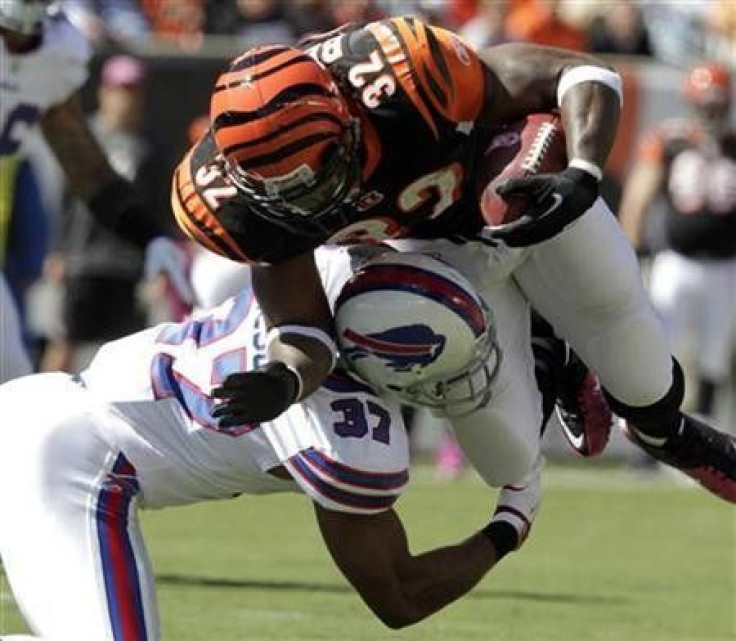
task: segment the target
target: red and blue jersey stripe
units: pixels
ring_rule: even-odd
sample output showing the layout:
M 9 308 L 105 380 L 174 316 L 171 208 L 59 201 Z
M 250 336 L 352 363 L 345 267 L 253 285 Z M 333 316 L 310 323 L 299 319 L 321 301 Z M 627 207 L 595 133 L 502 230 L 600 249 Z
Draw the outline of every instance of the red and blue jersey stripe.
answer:
M 421 267 L 403 264 L 380 264 L 367 266 L 360 273 L 360 278 L 353 278 L 346 283 L 336 303 L 337 307 L 354 297 L 370 291 L 403 291 L 427 297 L 448 307 L 466 322 L 476 337 L 486 332 L 486 320 L 484 311 L 475 298 L 453 281 Z
M 286 464 L 292 475 L 308 494 L 321 504 L 338 510 L 356 513 L 372 514 L 390 509 L 409 481 L 408 469 L 404 469 L 396 472 L 376 472 L 355 468 L 339 462 L 312 447 L 289 458 Z
M 111 627 L 114 641 L 144 641 L 148 638 L 142 592 L 136 557 L 128 528 L 131 505 L 140 491 L 135 469 L 123 455 L 119 454 L 103 483 L 97 499 L 95 518 L 104 584 Z

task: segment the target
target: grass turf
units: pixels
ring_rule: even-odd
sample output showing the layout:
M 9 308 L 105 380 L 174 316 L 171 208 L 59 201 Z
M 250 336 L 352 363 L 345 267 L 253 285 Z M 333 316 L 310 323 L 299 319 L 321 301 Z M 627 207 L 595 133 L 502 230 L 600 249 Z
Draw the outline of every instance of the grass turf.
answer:
M 736 641 L 736 511 L 701 491 L 667 481 L 641 482 L 623 470 L 592 466 L 548 466 L 545 503 L 523 552 L 510 556 L 469 595 L 417 626 L 393 633 L 380 625 L 333 567 L 317 533 L 309 503 L 302 496 L 245 497 L 230 501 L 142 514 L 143 525 L 156 570 L 164 640 L 170 641 L 301 640 L 356 640 L 399 639 L 450 641 L 492 640 L 507 641 Z M 411 488 L 398 504 L 414 552 L 460 539 L 485 523 L 496 498 L 471 474 L 454 483 L 435 483 L 428 467 L 417 468 Z M 22 632 L 24 628 L 3 580 L 0 586 L 0 633 Z

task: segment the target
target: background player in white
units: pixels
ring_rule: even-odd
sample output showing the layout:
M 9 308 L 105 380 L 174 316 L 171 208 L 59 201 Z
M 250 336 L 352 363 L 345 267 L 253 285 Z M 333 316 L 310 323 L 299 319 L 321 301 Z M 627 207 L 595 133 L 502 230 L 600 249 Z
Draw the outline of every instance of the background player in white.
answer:
M 130 184 L 114 172 L 101 148 L 90 131 L 81 107 L 79 90 L 86 81 L 90 50 L 84 38 L 48 0 L 1 0 L 0 8 L 0 76 L 3 82 L 0 91 L 0 157 L 23 152 L 24 142 L 32 128 L 38 125 L 65 174 L 71 189 L 88 204 L 90 211 L 103 223 L 126 239 L 146 250 L 146 274 L 151 275 L 166 271 L 181 298 L 192 299 L 185 273 L 186 258 L 173 241 L 164 237 L 155 220 L 145 212 Z M 3 341 L 12 339 L 9 335 L 3 337 Z
M 620 210 L 621 222 L 634 248 L 642 248 L 646 223 L 657 199 L 664 198 L 664 248 L 654 256 L 650 277 L 650 293 L 654 304 L 664 323 L 674 349 L 697 384 L 696 411 L 713 417 L 716 407 L 717 393 L 728 380 L 736 342 L 736 132 L 731 125 L 732 82 L 731 71 L 719 64 L 703 62 L 692 67 L 685 76 L 683 95 L 692 111 L 691 117 L 666 120 L 648 132 L 640 145 L 639 156 L 626 184 Z
M 415 556 L 408 552 L 406 534 L 392 507 L 408 482 L 409 450 L 398 407 L 343 370 L 333 373 L 322 388 L 273 422 L 221 427 L 212 419 L 212 389 L 228 372 L 253 369 L 266 358 L 267 336 L 263 320 L 250 294 L 244 293 L 209 313 L 183 323 L 167 323 L 105 345 L 81 378 L 63 374 L 41 374 L 13 381 L 0 388 L 0 407 L 5 418 L 0 433 L 0 552 L 13 593 L 32 630 L 41 638 L 80 641 L 159 638 L 153 576 L 136 517 L 138 507 L 158 508 L 245 494 L 303 491 L 314 501 L 317 521 L 333 559 L 374 613 L 389 627 L 402 627 L 423 619 L 470 590 L 501 557 L 521 544 L 534 518 L 540 496 L 539 467 L 500 470 L 508 479 L 529 484 L 501 489 L 497 511 L 487 526 L 460 543 Z M 417 340 L 405 334 L 418 328 L 388 324 L 392 336 L 374 337 L 354 314 L 346 323 L 364 337 L 361 346 L 370 362 L 398 356 L 413 372 L 397 379 L 414 400 L 436 401 L 450 412 L 487 402 L 494 376 L 476 356 L 497 352 L 491 317 L 464 279 L 441 262 L 424 257 L 419 265 L 431 283 L 412 302 L 415 312 L 401 318 L 423 324 Z M 362 249 L 362 259 L 345 249 L 321 250 L 320 271 L 332 303 L 358 262 L 373 253 Z M 382 283 L 386 295 L 400 298 L 406 270 L 417 265 L 404 256 L 399 264 L 387 262 L 395 277 Z M 363 286 L 359 277 L 352 282 L 351 301 L 382 294 L 372 281 Z M 424 374 L 443 375 L 430 386 L 422 385 Z M 526 431 L 538 442 L 538 424 Z M 437 295 L 451 294 L 447 306 Z M 39 409 L 29 415 L 29 402 Z M 501 432 L 498 448 L 506 446 Z

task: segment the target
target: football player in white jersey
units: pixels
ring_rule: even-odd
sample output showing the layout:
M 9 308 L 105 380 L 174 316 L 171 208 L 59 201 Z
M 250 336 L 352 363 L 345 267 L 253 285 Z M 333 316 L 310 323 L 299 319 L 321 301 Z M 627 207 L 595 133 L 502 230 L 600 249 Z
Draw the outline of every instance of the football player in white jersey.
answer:
M 0 6 L 0 157 L 22 152 L 29 130 L 38 125 L 64 172 L 71 188 L 88 206 L 93 215 L 113 231 L 146 250 L 146 274 L 151 275 L 165 271 L 181 298 L 191 300 L 190 286 L 185 275 L 186 257 L 176 244 L 164 236 L 156 221 L 147 214 L 130 184 L 114 172 L 100 146 L 89 130 L 78 93 L 88 76 L 89 47 L 84 38 L 48 0 L 2 0 Z M 7 341 L 11 337 L 3 335 L 3 350 Z
M 240 495 L 301 491 L 314 501 L 317 523 L 334 561 L 373 612 L 389 627 L 398 628 L 420 621 L 469 591 L 505 554 L 521 546 L 539 504 L 541 456 L 529 466 L 522 443 L 527 437 L 539 444 L 539 424 L 524 427 L 507 417 L 519 436 L 514 440 L 498 422 L 498 452 L 508 455 L 497 480 L 515 484 L 500 489 L 497 509 L 487 525 L 457 544 L 413 557 L 408 550 L 406 534 L 392 506 L 408 483 L 409 451 L 398 405 L 345 370 L 336 370 L 319 390 L 272 422 L 223 426 L 213 419 L 214 389 L 228 374 L 262 366 L 269 341 L 300 329 L 284 326 L 268 332 L 252 295 L 246 292 L 184 323 L 166 323 L 102 346 L 89 368 L 78 377 L 60 373 L 25 377 L 0 386 L 2 425 L 0 432 L 0 554 L 16 600 L 36 638 L 82 641 L 160 639 L 153 575 L 137 520 L 137 507 L 159 508 Z M 360 363 L 369 376 L 385 373 L 381 386 L 402 397 L 455 415 L 497 402 L 491 397 L 500 362 L 492 314 L 464 279 L 439 260 L 362 247 L 319 250 L 320 275 L 331 303 L 342 296 L 336 313 L 350 362 Z M 403 315 L 382 315 L 384 326 L 360 311 L 377 296 L 389 299 Z M 503 415 L 515 391 L 500 378 L 499 411 Z M 314 340 L 331 342 L 315 331 Z

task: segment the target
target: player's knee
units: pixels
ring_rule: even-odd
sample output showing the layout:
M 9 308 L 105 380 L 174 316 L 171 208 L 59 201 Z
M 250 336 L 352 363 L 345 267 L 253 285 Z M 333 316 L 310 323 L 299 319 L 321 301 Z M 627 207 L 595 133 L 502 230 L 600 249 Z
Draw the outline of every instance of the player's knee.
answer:
M 608 391 L 604 390 L 609 405 L 614 413 L 635 425 L 642 433 L 657 436 L 665 436 L 671 429 L 675 429 L 680 415 L 680 409 L 684 396 L 684 378 L 682 369 L 678 361 L 672 358 L 672 382 L 666 394 L 655 402 L 641 407 L 628 405 L 616 399 Z

